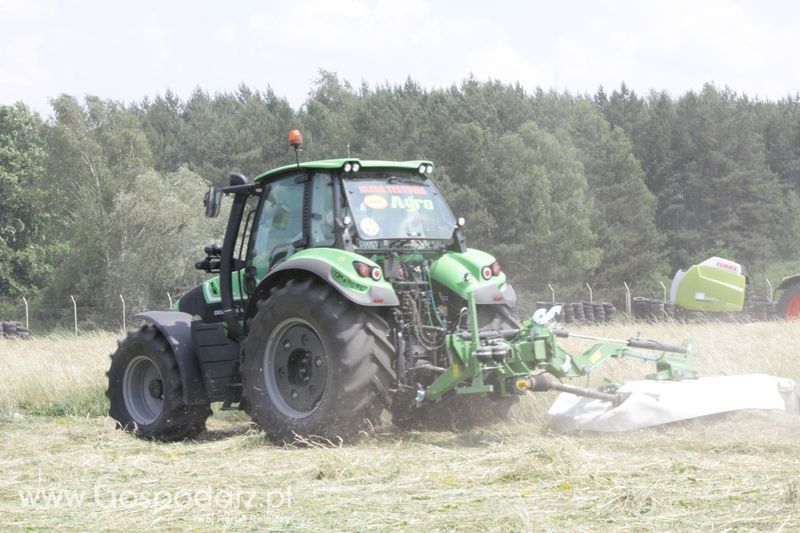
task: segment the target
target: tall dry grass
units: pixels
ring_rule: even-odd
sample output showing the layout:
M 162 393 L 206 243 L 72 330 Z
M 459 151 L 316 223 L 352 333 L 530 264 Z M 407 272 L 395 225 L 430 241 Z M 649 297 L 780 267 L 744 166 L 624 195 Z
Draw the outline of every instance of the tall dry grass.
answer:
M 110 362 L 109 355 L 115 350 L 118 334 L 99 332 L 76 337 L 66 333 L 58 333 L 25 341 L 17 340 L 0 340 L 0 419 L 7 419 L 19 414 L 65 416 L 103 416 L 107 410 L 104 392 L 106 387 L 105 373 Z

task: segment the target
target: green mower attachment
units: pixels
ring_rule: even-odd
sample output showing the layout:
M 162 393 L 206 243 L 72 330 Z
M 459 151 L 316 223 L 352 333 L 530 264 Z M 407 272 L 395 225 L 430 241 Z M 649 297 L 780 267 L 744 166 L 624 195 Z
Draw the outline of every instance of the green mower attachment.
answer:
M 451 367 L 441 370 L 441 375 L 425 389 L 418 392 L 418 403 L 435 401 L 453 389 L 457 395 L 472 394 L 486 394 L 505 397 L 518 395 L 526 391 L 559 390 L 619 403 L 620 397 L 589 389 L 565 385 L 546 378 L 543 374 L 549 374 L 557 378 L 573 378 L 587 375 L 609 358 L 631 358 L 654 362 L 657 370 L 646 378 L 654 380 L 680 380 L 697 378 L 698 374 L 690 368 L 694 357 L 690 346 L 675 346 L 637 337 L 626 340 L 618 340 L 571 333 L 560 329 L 552 329 L 544 323 L 549 317 L 542 312 L 522 322 L 521 328 L 496 331 L 478 331 L 474 325 L 471 330 L 448 335 L 446 342 L 452 357 Z M 557 345 L 556 337 L 571 337 L 599 341 L 581 354 L 572 355 Z M 470 312 L 475 312 L 474 300 L 470 299 Z M 550 311 L 552 316 L 560 311 L 557 307 Z

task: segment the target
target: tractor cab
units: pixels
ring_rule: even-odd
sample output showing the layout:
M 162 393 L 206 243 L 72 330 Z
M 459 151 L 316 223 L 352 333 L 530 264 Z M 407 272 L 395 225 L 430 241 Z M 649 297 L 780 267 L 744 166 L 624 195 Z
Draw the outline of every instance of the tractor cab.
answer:
M 261 196 L 258 205 L 246 217 L 249 223 L 252 215 L 252 228 L 248 227 L 246 263 L 250 281 L 261 282 L 266 274 L 301 250 L 316 248 L 331 248 L 372 255 L 406 249 L 421 252 L 445 252 L 453 243 L 457 223 L 440 193 L 429 177 L 432 167 L 431 163 L 422 161 L 396 163 L 342 159 L 306 163 L 259 176 L 253 191 Z
M 307 270 L 336 286 L 350 299 L 364 305 L 394 305 L 399 301 L 389 282 L 406 281 L 409 266 L 423 260 L 428 268 L 447 251 L 468 252 L 461 230 L 463 219 L 456 219 L 431 178 L 434 168 L 432 162 L 423 160 L 398 162 L 360 160 L 354 157 L 297 163 L 262 173 L 251 182 L 239 174 L 232 174 L 230 186 L 224 188 L 212 187 L 205 199 L 207 216 L 218 216 L 222 194 L 234 195 L 224 246 L 207 246 L 208 257 L 195 265 L 198 269 L 219 274 L 184 295 L 176 304 L 176 310 L 201 317 L 208 322 L 225 322 L 235 338 L 243 338 L 250 301 L 264 296 L 274 283 L 265 281 L 275 273 L 274 282 L 280 281 L 283 270 Z M 300 142 L 295 134 L 290 140 L 299 152 Z M 499 267 L 490 278 L 500 275 Z

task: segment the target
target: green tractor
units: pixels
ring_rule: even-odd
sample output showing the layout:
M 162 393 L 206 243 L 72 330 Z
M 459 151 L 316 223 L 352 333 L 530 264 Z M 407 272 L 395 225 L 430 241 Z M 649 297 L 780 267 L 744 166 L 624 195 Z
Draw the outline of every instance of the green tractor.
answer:
M 195 266 L 215 276 L 183 295 L 171 311 L 152 311 L 136 315 L 146 323 L 121 341 L 108 370 L 110 412 L 120 427 L 142 437 L 169 441 L 190 438 L 204 430 L 211 403 L 222 402 L 222 409 L 242 409 L 277 443 L 300 437 L 349 438 L 375 422 L 388 407 L 394 424 L 403 428 L 463 429 L 504 419 L 512 406 L 526 390 L 564 390 L 619 403 L 621 395 L 569 386 L 546 378 L 545 373 L 561 378 L 584 375 L 608 357 L 630 356 L 656 362 L 655 379 L 691 377 L 689 349 L 636 339 L 594 345 L 582 355 L 570 355 L 556 345 L 556 333 L 546 326 L 554 310 L 521 321 L 514 315 L 515 293 L 499 263 L 490 254 L 467 247 L 462 231 L 463 219 L 456 219 L 431 179 L 434 167 L 430 161 L 363 161 L 356 158 L 296 163 L 263 173 L 252 180 L 232 173 L 229 187 L 212 187 L 205 199 L 206 216 L 218 216 L 223 195 L 234 197 L 223 244 L 206 247 L 207 257 Z M 295 129 L 289 139 L 297 154 L 302 140 Z

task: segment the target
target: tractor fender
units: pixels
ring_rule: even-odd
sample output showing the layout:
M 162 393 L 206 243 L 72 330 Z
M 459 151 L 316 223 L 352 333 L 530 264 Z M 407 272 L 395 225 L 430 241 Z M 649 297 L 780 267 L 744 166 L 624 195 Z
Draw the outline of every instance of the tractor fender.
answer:
M 800 274 L 795 275 L 784 278 L 780 284 L 775 289 L 778 290 L 785 289 L 791 286 L 800 284 Z
M 384 281 L 376 282 L 359 278 L 355 272 L 351 275 L 346 271 L 353 268 L 346 266 L 348 261 L 344 261 L 342 265 L 332 265 L 329 261 L 313 257 L 298 257 L 289 259 L 273 270 L 263 279 L 249 299 L 245 316 L 249 317 L 255 315 L 257 302 L 268 297 L 270 290 L 288 277 L 312 274 L 327 283 L 347 299 L 361 306 L 378 307 L 395 306 L 399 305 L 399 299 L 390 284 Z M 376 266 L 369 260 L 355 254 L 351 254 L 356 259 L 372 266 Z
M 482 305 L 489 304 L 506 304 L 513 305 L 516 301 L 516 295 L 513 288 L 507 281 L 505 273 L 501 272 L 498 276 L 494 276 L 487 280 L 483 279 L 481 272 L 483 268 L 492 264 L 496 261 L 492 255 L 475 249 L 468 249 L 465 253 L 453 252 L 448 252 L 433 263 L 430 270 L 432 279 L 446 287 L 465 300 L 471 291 L 474 295 L 476 304 Z
M 154 325 L 167 341 L 172 350 L 176 360 L 181 378 L 183 400 L 188 405 L 199 405 L 208 404 L 209 400 L 196 355 L 193 350 L 191 324 L 193 317 L 187 313 L 171 311 L 150 311 L 136 314 L 135 318 L 144 320 Z

